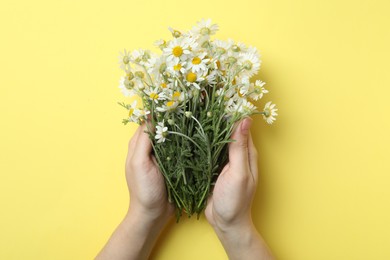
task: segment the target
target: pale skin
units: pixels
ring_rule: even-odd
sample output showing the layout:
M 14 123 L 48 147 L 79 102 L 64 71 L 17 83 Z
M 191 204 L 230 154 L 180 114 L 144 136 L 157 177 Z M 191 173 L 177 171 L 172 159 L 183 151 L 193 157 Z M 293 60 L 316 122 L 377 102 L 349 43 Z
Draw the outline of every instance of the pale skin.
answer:
M 274 259 L 265 242 L 254 226 L 251 216 L 251 207 L 258 180 L 257 157 L 257 152 L 252 140 L 250 129 L 252 119 L 246 118 L 237 125 L 231 137 L 235 142 L 229 144 L 229 163 L 225 166 L 217 180 L 212 194 L 209 198 L 205 212 L 206 219 L 214 229 L 230 260 L 251 260 Z M 148 135 L 144 133 L 147 125 L 143 124 L 138 129 L 129 143 L 126 161 L 126 175 L 131 201 L 127 214 L 111 236 L 106 244 L 96 257 L 97 260 L 110 259 L 129 259 L 133 260 L 148 259 L 155 243 L 163 228 L 174 215 L 174 206 L 168 202 L 163 176 L 159 171 L 157 163 L 152 153 L 152 147 Z

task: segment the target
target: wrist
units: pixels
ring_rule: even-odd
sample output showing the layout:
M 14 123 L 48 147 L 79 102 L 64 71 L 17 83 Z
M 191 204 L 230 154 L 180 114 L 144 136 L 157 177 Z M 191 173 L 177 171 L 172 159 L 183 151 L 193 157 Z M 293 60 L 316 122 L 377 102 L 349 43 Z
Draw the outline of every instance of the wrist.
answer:
M 130 206 L 125 218 L 127 222 L 140 226 L 144 227 L 146 229 L 159 229 L 163 228 L 166 223 L 168 222 L 171 217 L 170 209 L 168 207 L 167 209 L 155 210 L 146 209 L 142 207 L 135 205 Z
M 274 259 L 270 250 L 261 236 L 257 231 L 251 219 L 249 219 L 233 225 L 227 226 L 215 226 L 214 229 L 230 260 L 263 259 L 272 260 Z

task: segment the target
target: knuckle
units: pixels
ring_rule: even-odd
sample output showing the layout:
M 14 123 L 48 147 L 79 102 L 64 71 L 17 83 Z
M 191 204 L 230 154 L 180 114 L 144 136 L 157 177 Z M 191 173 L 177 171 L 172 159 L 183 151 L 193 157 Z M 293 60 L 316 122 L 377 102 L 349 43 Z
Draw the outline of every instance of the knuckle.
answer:
M 146 169 L 148 165 L 148 161 L 144 159 L 140 159 L 135 157 L 133 157 L 130 162 L 132 168 L 135 169 Z

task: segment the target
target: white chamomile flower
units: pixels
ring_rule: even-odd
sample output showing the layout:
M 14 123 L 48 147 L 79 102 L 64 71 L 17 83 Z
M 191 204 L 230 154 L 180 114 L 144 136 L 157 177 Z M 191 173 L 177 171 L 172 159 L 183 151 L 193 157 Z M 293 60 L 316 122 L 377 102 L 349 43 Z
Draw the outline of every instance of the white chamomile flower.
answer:
M 133 96 L 135 93 L 134 88 L 135 84 L 134 81 L 130 80 L 129 77 L 125 76 L 127 77 L 122 76 L 120 79 L 120 83 L 119 87 L 121 91 L 124 96 L 129 97 Z
M 162 122 L 158 122 L 158 125 L 156 125 L 156 132 L 155 139 L 157 139 L 157 143 L 161 143 L 165 141 L 167 136 L 168 136 L 168 127 L 164 126 L 164 119 Z
M 148 98 L 156 103 L 158 103 L 159 100 L 163 100 L 164 99 L 164 95 L 163 93 L 158 91 L 158 87 L 154 87 L 156 88 L 146 89 L 145 88 L 144 93 L 147 94 Z
M 257 73 L 260 67 L 260 61 L 259 56 L 257 52 L 246 52 L 248 53 L 244 53 L 240 54 L 238 64 L 243 67 L 242 75 L 247 75 L 245 76 L 251 77 Z
M 275 118 L 278 114 L 275 112 L 279 109 L 275 108 L 275 104 L 272 104 L 270 100 L 269 102 L 267 102 L 265 106 L 262 114 L 264 119 L 268 124 L 271 124 L 277 119 Z
M 217 72 L 214 70 L 210 71 L 212 72 L 209 71 L 205 77 L 205 83 L 210 86 L 212 87 L 213 85 L 217 84 Z
M 169 42 L 166 48 L 163 49 L 164 54 L 168 63 L 172 62 L 177 64 L 178 63 L 187 59 L 188 55 L 191 54 L 190 48 L 194 43 L 189 40 L 188 38 L 180 37 L 181 38 L 176 38 Z
M 256 106 L 255 106 L 249 101 L 244 98 L 244 99 L 241 100 L 240 109 L 239 107 L 239 112 L 243 114 L 244 115 L 250 115 L 254 113 L 252 112 L 256 112 Z
M 213 48 L 214 52 L 218 58 L 219 60 L 224 61 L 227 59 L 228 55 L 228 50 L 231 46 L 231 42 L 219 40 L 214 40 L 212 43 Z
M 179 62 L 177 63 L 167 67 L 168 72 L 172 73 L 172 74 L 177 76 L 181 74 L 185 74 L 187 70 L 186 69 L 186 62 Z
M 197 23 L 192 29 L 192 33 L 200 37 L 208 37 L 215 34 L 218 30 L 218 28 L 219 28 L 217 24 L 211 24 L 211 19 L 201 19 L 201 21 L 197 22 Z
M 265 95 L 266 93 L 270 92 L 263 87 L 265 83 L 266 82 L 264 82 L 260 80 L 256 80 L 255 84 L 252 83 L 251 85 L 252 87 L 250 91 L 249 97 L 254 100 L 256 101 L 262 98 L 264 93 Z
M 139 122 L 139 119 L 142 114 L 140 110 L 136 108 L 137 104 L 137 100 L 136 100 L 129 106 L 127 106 L 128 110 L 129 110 L 128 117 L 128 121 L 131 122 L 135 122 L 135 123 Z
M 156 41 L 155 40 L 154 45 L 162 50 L 166 47 L 166 43 L 167 44 L 165 40 L 161 39 L 160 39 Z
M 124 70 L 126 72 L 130 71 L 130 67 L 131 57 L 130 52 L 129 52 L 125 49 L 124 48 L 124 53 L 120 52 L 119 59 L 118 63 L 120 64 L 120 68 Z
M 160 80 L 167 68 L 167 66 L 165 62 L 165 59 L 161 56 L 159 57 L 153 57 L 150 59 L 148 61 L 145 65 L 146 69 L 147 67 L 147 72 L 154 77 L 155 80 Z
M 227 117 L 232 116 L 238 113 L 239 113 L 240 105 L 235 101 L 231 99 L 225 102 L 225 112 Z
M 157 111 L 162 112 L 169 112 L 174 111 L 177 107 L 179 103 L 178 101 L 172 100 L 168 100 L 170 101 L 166 101 L 161 107 L 156 107 Z
M 230 39 L 228 41 L 230 44 L 228 52 L 229 57 L 230 56 L 232 56 L 237 58 L 240 54 L 240 53 L 244 53 L 248 52 L 248 48 L 244 43 L 238 42 L 237 43 Z
M 200 53 L 195 56 L 191 57 L 187 64 L 187 69 L 193 71 L 191 72 L 207 71 L 207 63 L 208 63 L 210 59 L 205 59 L 206 53 L 204 52 L 202 53 Z
M 185 97 L 183 92 L 176 90 L 175 91 L 171 90 L 170 89 L 168 96 L 169 99 L 175 101 L 180 101 L 180 102 L 184 101 Z
M 159 82 L 157 85 L 159 88 L 159 90 L 164 92 L 169 90 L 170 89 L 170 85 L 172 84 L 168 83 L 167 83 L 163 81 Z
M 237 84 L 239 86 L 238 89 L 238 94 L 242 96 L 243 96 L 247 95 L 250 90 L 251 86 L 251 84 L 249 80 L 249 77 L 243 76 L 245 77 L 240 78 L 241 83 Z M 237 78 L 236 81 L 238 81 Z
M 136 63 L 136 64 L 145 65 L 152 56 L 150 55 L 152 55 L 150 51 L 151 50 L 147 50 L 139 49 L 138 50 L 134 50 L 131 55 L 132 61 Z
M 200 87 L 199 83 L 203 81 L 205 79 L 204 76 L 200 73 L 195 73 L 190 71 L 190 72 L 187 73 L 185 77 L 185 84 L 188 86 L 194 85 L 197 89 L 200 89 Z
M 178 30 L 171 28 L 173 27 L 168 27 L 168 29 L 171 33 L 174 38 L 180 38 L 178 37 L 182 36 L 182 32 Z

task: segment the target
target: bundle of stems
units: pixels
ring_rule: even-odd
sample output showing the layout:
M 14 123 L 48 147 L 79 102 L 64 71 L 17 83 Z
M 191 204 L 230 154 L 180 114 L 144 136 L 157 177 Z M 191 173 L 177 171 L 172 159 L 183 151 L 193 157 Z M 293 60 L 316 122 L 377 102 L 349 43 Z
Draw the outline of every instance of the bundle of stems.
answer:
M 224 103 L 218 98 L 216 98 L 215 87 L 208 87 L 203 93 L 195 92 L 204 96 L 203 101 L 195 96 L 187 102 L 187 112 L 182 114 L 176 115 L 172 120 L 171 130 L 168 132 L 170 143 L 156 143 L 153 129 L 149 129 L 149 135 L 153 143 L 153 150 L 161 171 L 165 178 L 169 201 L 174 203 L 176 208 L 177 220 L 181 217 L 183 211 L 189 216 L 195 214 L 199 217 L 200 213 L 205 209 L 208 196 L 211 192 L 217 178 L 222 169 L 226 165 L 228 158 L 228 143 L 234 141 L 230 139 L 235 122 L 239 121 L 241 118 L 239 114 L 227 119 L 226 116 Z M 158 113 L 152 113 L 151 119 L 154 126 L 160 120 Z M 153 106 L 153 102 L 149 104 Z

